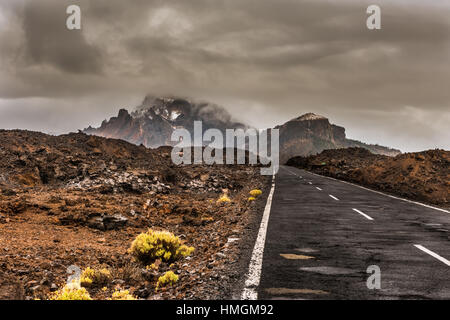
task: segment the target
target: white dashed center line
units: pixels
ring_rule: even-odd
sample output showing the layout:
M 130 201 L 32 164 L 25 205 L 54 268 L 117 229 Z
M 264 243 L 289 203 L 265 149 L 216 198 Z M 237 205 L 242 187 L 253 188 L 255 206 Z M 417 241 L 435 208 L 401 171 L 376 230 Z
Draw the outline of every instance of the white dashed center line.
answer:
M 262 253 L 264 245 L 261 246 L 261 242 L 264 243 L 268 217 L 266 217 L 267 220 L 263 222 L 260 231 L 261 234 L 261 229 L 265 229 L 263 239 L 258 239 L 264 241 L 257 241 L 254 250 L 249 273 L 246 283 L 246 287 L 242 295 L 242 299 L 257 299 L 257 295 L 256 288 L 259 284 L 260 273 L 261 271 Z M 450 261 L 421 245 L 414 244 L 415 247 L 433 257 L 448 266 L 450 266 Z M 408 200 L 388 195 L 390 197 L 414 203 L 438 210 L 448 212 L 448 211 Z M 355 208 L 351 209 L 371 221 L 375 219 Z M 386 195 L 386 194 L 346 182 L 332 178 L 328 178 L 330 179 L 353 185 L 370 191 Z M 339 199 L 333 195 L 329 194 L 332 199 L 339 201 Z M 266 204 L 266 211 L 270 211 L 270 204 Z M 292 174 L 302 179 L 302 177 L 287 169 Z M 273 192 L 271 189 L 271 195 L 269 195 L 270 203 Z M 258 258 L 254 259 L 256 250 Z M 317 190 L 322 191 L 322 188 L 316 187 Z M 312 181 L 308 181 L 308 184 L 312 185 Z M 253 260 L 259 260 L 258 262 Z M 319 176 L 319 175 L 312 173 L 313 174 Z M 257 248 L 259 244 L 259 248 Z
M 437 254 L 426 248 L 421 245 L 413 245 L 417 248 L 428 254 L 442 262 L 448 266 L 450 266 L 450 261 L 444 258 Z
M 353 212 L 354 211 L 360 214 L 369 220 L 375 220 L 366 214 L 357 209 L 353 208 Z

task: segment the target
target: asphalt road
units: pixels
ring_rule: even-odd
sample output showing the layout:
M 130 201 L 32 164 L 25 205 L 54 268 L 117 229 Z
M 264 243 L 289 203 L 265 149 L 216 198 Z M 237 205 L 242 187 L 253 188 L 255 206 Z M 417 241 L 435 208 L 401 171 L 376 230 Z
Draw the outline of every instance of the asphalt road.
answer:
M 275 180 L 275 186 L 267 229 L 260 280 L 256 291 L 259 299 L 450 299 L 450 213 L 437 210 L 377 193 L 346 183 L 315 175 L 295 168 L 282 166 Z M 374 265 L 379 266 L 381 289 L 368 289 L 366 281 L 373 274 L 367 272 L 367 268 Z

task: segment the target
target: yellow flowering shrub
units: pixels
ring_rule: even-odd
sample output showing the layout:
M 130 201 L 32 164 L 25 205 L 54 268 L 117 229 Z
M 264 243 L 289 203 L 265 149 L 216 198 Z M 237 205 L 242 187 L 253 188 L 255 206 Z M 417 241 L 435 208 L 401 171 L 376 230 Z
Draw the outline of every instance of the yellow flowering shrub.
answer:
M 214 218 L 212 217 L 203 217 L 202 219 L 201 217 L 201 222 L 204 223 L 209 223 L 214 221 Z
M 90 296 L 88 291 L 84 288 L 80 287 L 81 286 L 77 283 L 72 283 L 74 284 L 69 284 L 65 286 L 61 289 L 54 293 L 50 296 L 50 300 L 93 300 Z
M 97 270 L 98 269 L 93 269 L 89 267 L 87 267 L 82 273 L 80 278 L 80 282 L 81 286 L 85 287 L 89 287 L 102 286 L 108 283 L 111 279 L 111 274 L 109 270 L 105 268 Z
M 253 197 L 257 197 L 262 194 L 262 191 L 258 189 L 253 189 L 255 190 L 252 190 L 248 193 Z
M 145 233 L 140 233 L 132 243 L 128 253 L 132 254 L 138 261 L 140 261 L 146 265 L 152 264 L 155 260 L 160 259 L 165 262 L 172 262 L 184 257 L 191 255 L 195 249 L 182 244 L 181 240 L 173 234 L 167 231 L 154 231 L 150 229 Z
M 254 201 L 257 199 L 254 197 L 249 197 L 248 200 L 250 202 Z
M 130 294 L 128 290 L 115 290 L 113 293 L 111 298 L 109 299 L 112 300 L 137 300 L 137 298 Z
M 173 285 L 177 282 L 179 278 L 178 275 L 177 275 L 171 271 L 169 271 L 164 274 L 164 275 L 159 277 L 158 280 L 156 290 L 160 287 L 172 286 Z
M 231 201 L 231 199 L 226 195 L 224 195 L 220 197 L 217 201 L 218 204 L 225 203 L 230 203 Z
M 153 263 L 151 265 L 147 265 L 146 268 L 146 270 L 158 270 L 159 268 L 159 266 L 157 264 Z

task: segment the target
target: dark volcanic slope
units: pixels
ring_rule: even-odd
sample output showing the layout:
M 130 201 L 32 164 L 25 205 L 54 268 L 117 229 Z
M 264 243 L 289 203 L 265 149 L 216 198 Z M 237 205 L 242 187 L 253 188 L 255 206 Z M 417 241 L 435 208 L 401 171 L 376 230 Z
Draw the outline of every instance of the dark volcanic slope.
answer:
M 347 148 L 349 149 L 326 150 L 317 155 L 306 157 L 296 157 L 289 160 L 287 164 L 312 171 L 321 174 L 353 182 L 409 198 L 449 207 L 450 203 L 450 151 L 438 150 L 432 150 L 415 153 L 407 153 L 392 157 L 372 154 L 368 150 L 360 148 Z
M 96 177 L 100 175 L 107 175 L 111 167 L 116 171 L 124 171 L 133 169 L 152 168 L 155 173 L 167 171 L 169 162 L 162 157 L 160 152 L 131 144 L 123 140 L 109 139 L 78 133 L 56 136 L 47 135 L 42 133 L 17 130 L 10 131 L 0 130 L 0 153 L 2 160 L 0 164 L 0 185 L 23 186 L 21 185 L 32 186 L 59 183 L 66 183 L 70 181 L 76 181 L 89 177 Z

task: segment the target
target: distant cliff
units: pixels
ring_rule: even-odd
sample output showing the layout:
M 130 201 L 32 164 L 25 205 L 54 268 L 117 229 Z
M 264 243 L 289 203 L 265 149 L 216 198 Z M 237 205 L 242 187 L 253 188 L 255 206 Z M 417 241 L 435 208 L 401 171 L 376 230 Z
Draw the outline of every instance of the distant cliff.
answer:
M 280 130 L 280 163 L 284 163 L 294 156 L 305 156 L 319 153 L 327 149 L 332 149 L 352 147 L 359 147 L 367 149 L 373 153 L 394 156 L 402 152 L 398 150 L 376 145 L 367 144 L 346 138 L 345 128 L 331 124 L 328 119 L 322 116 L 311 113 L 307 113 L 284 124 L 275 128 Z

